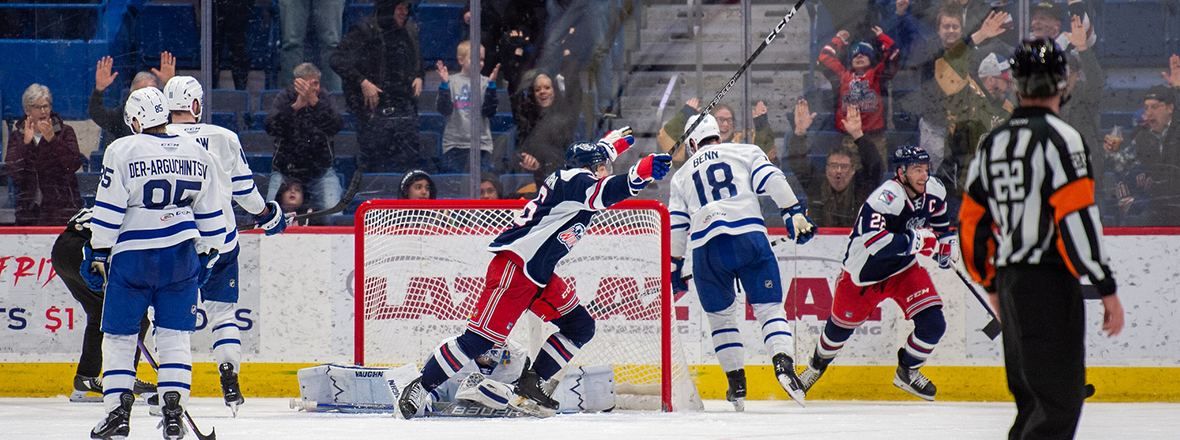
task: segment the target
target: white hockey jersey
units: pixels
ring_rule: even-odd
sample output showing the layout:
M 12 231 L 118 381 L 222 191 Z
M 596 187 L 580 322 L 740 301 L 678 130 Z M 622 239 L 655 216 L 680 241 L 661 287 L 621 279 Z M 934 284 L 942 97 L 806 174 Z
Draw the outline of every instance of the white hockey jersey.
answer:
M 193 138 L 209 152 L 216 161 L 215 174 L 216 181 L 220 188 L 223 198 L 221 205 L 226 232 L 224 249 L 228 251 L 237 247 L 237 227 L 232 202 L 236 202 L 249 213 L 256 214 L 262 212 L 265 207 L 265 201 L 254 184 L 253 177 L 237 135 L 231 131 L 216 125 L 196 123 L 168 124 L 168 133 Z
M 772 164 L 758 146 L 750 144 L 723 143 L 705 146 L 692 155 L 673 176 L 670 202 L 671 238 L 671 256 L 683 257 L 685 253 L 702 245 L 717 235 L 739 235 L 751 232 L 767 232 L 757 196 L 769 194 L 778 206 L 784 210 L 799 203 L 781 170 Z
M 851 233 L 842 268 L 856 285 L 865 286 L 881 282 L 917 263 L 915 256 L 909 254 L 909 239 L 908 232 L 915 229 L 930 228 L 940 235 L 949 231 L 950 225 L 945 199 L 946 190 L 937 177 L 932 176 L 927 181 L 925 194 L 915 200 L 910 200 L 902 184 L 895 180 L 886 181 L 871 194 L 861 207 Z
M 214 158 L 192 140 L 171 135 L 138 134 L 118 139 L 109 146 L 103 160 L 103 168 L 91 221 L 91 246 L 96 249 L 111 248 L 111 255 L 128 250 L 162 249 L 195 238 L 198 252 L 206 252 L 210 249 L 224 250 L 226 229 L 222 219 L 220 188 L 215 184 Z

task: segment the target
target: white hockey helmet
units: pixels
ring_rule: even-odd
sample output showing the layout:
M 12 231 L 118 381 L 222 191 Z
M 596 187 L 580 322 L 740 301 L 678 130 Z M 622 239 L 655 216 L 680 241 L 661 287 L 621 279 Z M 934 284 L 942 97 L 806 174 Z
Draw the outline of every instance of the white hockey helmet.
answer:
M 136 135 L 146 129 L 162 125 L 168 123 L 169 112 L 166 107 L 164 95 L 158 88 L 148 86 L 137 90 L 131 93 L 125 105 L 124 112 L 124 122 Z M 139 121 L 140 130 L 136 130 L 133 124 L 135 120 Z
M 700 143 L 710 138 L 715 138 L 720 139 L 720 133 L 718 124 L 714 116 L 708 114 L 703 116 L 704 118 L 688 136 L 685 141 L 689 149 L 690 153 L 695 152 L 699 147 Z M 697 119 L 701 117 L 700 115 L 693 115 L 686 121 L 685 130 L 687 131 Z
M 204 109 L 203 94 L 203 89 L 199 82 L 193 77 L 189 76 L 175 76 L 168 81 L 164 88 L 164 92 L 167 102 L 168 111 L 187 111 L 191 114 L 199 121 Z M 198 103 L 198 109 L 194 112 L 193 105 L 194 100 Z

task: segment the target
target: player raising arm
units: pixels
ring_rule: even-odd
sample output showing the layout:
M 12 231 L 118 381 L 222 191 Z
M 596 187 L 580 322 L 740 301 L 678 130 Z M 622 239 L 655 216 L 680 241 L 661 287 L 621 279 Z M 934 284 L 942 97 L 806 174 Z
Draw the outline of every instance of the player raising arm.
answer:
M 670 200 L 673 282 L 680 283 L 684 255 L 687 249 L 692 252 L 691 274 L 710 325 L 716 354 L 730 385 L 725 396 L 739 411 L 743 410 L 746 385 L 744 366 L 745 355 L 737 325 L 738 304 L 735 300 L 735 281 L 740 282 L 759 324 L 779 382 L 791 397 L 803 405 L 805 391 L 796 373 L 792 357 L 794 347 L 791 327 L 785 316 L 780 272 L 768 239 L 758 199 L 759 195 L 769 194 L 781 209 L 790 238 L 800 244 L 806 243 L 814 234 L 815 225 L 805 216 L 805 208 L 794 195 L 781 171 L 771 163 L 759 147 L 751 144 L 721 143 L 717 122 L 712 115 L 706 115 L 685 142 L 691 156 L 672 178 L 673 189 Z M 693 116 L 687 123 L 690 128 L 699 116 Z
M 91 433 L 91 438 L 123 438 L 128 435 L 135 377 L 134 357 L 141 319 L 149 306 L 154 307 L 155 341 L 159 355 L 158 390 L 161 394 L 164 439 L 182 438 L 186 432 L 182 417 L 189 393 L 192 361 L 190 336 L 196 325 L 197 287 L 206 279 L 225 240 L 225 226 L 221 220 L 221 195 L 214 179 L 215 160 L 196 141 L 166 134 L 167 114 L 163 94 L 152 86 L 132 92 L 125 106 L 125 121 L 134 134 L 117 140 L 109 146 L 103 161 L 103 169 L 91 222 L 92 237 L 89 245 L 83 248 L 85 260 L 79 270 L 91 290 L 106 290 L 101 327 L 103 333 L 104 405 L 109 414 Z
M 550 380 L 594 336 L 595 322 L 572 289 L 554 271 L 557 264 L 582 237 L 596 212 L 638 194 L 650 181 L 663 179 L 672 158 L 665 154 L 653 154 L 642 159 L 625 174 L 609 175 L 608 168 L 618 155 L 634 143 L 629 126 L 611 132 L 597 143 L 574 143 L 568 147 L 565 157 L 566 169 L 549 174 L 535 196 L 515 220 L 515 226 L 500 234 L 487 249 L 495 254 L 488 268 L 486 282 L 463 335 L 445 340 L 426 361 L 420 377 L 408 385 L 399 398 L 400 415 L 410 419 L 422 408 L 429 393 L 480 355 L 497 346 L 503 346 L 510 330 L 526 309 L 558 327 L 558 331 L 547 338 L 536 360 L 522 372 L 511 405 L 524 412 L 536 415 L 550 415 L 558 405 L 542 388 L 542 382 Z
M 173 124 L 168 125 L 168 133 L 194 139 L 212 155 L 216 163 L 211 172 L 215 183 L 220 189 L 221 220 L 226 231 L 224 250 L 214 267 L 208 283 L 201 287 L 200 295 L 214 336 L 214 359 L 218 366 L 224 401 L 236 417 L 237 406 L 244 402 L 239 386 L 238 376 L 241 358 L 240 330 L 235 321 L 235 304 L 238 299 L 238 245 L 236 221 L 232 203 L 235 202 L 254 216 L 255 220 L 270 236 L 281 232 L 287 227 L 278 201 L 265 202 L 253 183 L 252 172 L 247 164 L 237 134 L 220 126 L 198 123 L 203 110 L 203 88 L 192 76 L 177 76 L 168 81 L 164 89 Z
M 950 227 L 945 200 L 946 188 L 935 178 L 929 176 L 929 156 L 921 147 L 903 146 L 896 149 L 894 163 L 896 177 L 877 188 L 863 204 L 853 228 L 834 296 L 831 312 L 809 365 L 800 377 L 809 391 L 857 327 L 863 324 L 881 301 L 890 298 L 901 308 L 906 319 L 914 322 L 915 327 L 904 347 L 898 350 L 898 366 L 893 383 L 899 388 L 925 400 L 933 400 L 937 388 L 919 371 L 945 331 L 942 302 L 927 271 L 918 265 L 916 255 L 936 256 L 942 269 L 951 269 L 950 257 L 954 234 Z

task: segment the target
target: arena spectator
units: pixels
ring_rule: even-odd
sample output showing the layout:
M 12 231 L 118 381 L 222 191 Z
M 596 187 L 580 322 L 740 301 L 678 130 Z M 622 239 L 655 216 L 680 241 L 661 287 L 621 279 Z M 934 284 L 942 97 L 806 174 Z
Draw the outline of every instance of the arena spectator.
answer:
M 122 105 L 115 107 L 106 107 L 103 103 L 105 89 L 113 84 L 119 72 L 112 72 L 113 57 L 107 56 L 102 58 L 97 62 L 95 76 L 95 85 L 89 100 L 88 113 L 93 122 L 107 133 L 99 149 L 104 149 L 109 143 L 118 138 L 132 134 L 124 121 L 124 110 Z M 149 86 L 159 88 L 175 75 L 175 59 L 170 52 L 161 52 L 161 68 L 137 73 L 131 81 L 130 92 Z
M 305 61 L 305 41 L 309 20 L 313 20 L 316 37 L 321 65 L 327 65 L 340 41 L 345 0 L 278 0 L 281 29 L 281 66 L 279 76 L 279 85 L 284 86 L 292 85 L 295 77 L 292 73 L 296 67 Z M 324 68 L 321 77 L 321 86 L 330 91 L 341 91 L 341 78 L 330 68 Z
M 849 62 L 847 68 L 838 58 L 845 45 L 849 44 L 850 32 L 841 29 L 820 52 L 819 62 L 831 71 L 832 75 L 839 78 L 839 91 L 837 95 L 836 128 L 847 134 L 843 142 L 844 147 L 855 152 L 858 146 L 853 137 L 843 126 L 846 109 L 850 106 L 856 106 L 860 115 L 862 134 L 878 151 L 881 161 L 887 156 L 885 130 L 886 110 L 882 99 L 883 85 L 889 81 L 897 71 L 898 50 L 893 47 L 893 40 L 879 27 L 872 27 L 882 51 L 880 58 L 872 43 L 862 42 L 853 43 L 848 52 Z M 858 160 L 854 164 L 859 170 L 863 165 Z
M 533 174 L 538 188 L 548 174 L 564 168 L 564 157 L 567 147 L 578 139 L 579 125 L 579 115 L 582 103 L 583 93 L 577 64 L 571 60 L 566 61 L 563 77 L 566 86 L 563 90 L 549 75 L 539 74 L 523 82 L 528 85 L 523 92 L 513 95 L 513 114 L 518 132 L 519 168 Z
M 808 214 L 819 227 L 853 227 L 860 207 L 882 180 L 883 164 L 877 150 L 867 138 L 861 128 L 861 116 L 855 105 L 849 107 L 842 122 L 857 144 L 858 161 L 865 164 L 859 171 L 855 168 L 852 153 L 841 144 L 820 147 L 822 151 L 829 148 L 826 166 L 822 169 L 813 165 L 808 158 L 807 131 L 817 114 L 809 112 L 808 101 L 800 99 L 796 104 L 794 116 L 795 129 L 787 150 L 787 162 L 808 196 Z
M 553 75 L 560 69 L 564 70 L 563 64 L 570 58 L 576 61 L 581 70 L 585 70 L 598 91 L 595 110 L 605 112 L 613 106 L 614 90 L 614 60 L 612 44 L 621 28 L 617 23 L 618 13 L 614 11 L 616 2 L 609 0 L 550 0 L 546 3 L 548 20 L 545 29 L 545 43 L 537 64 L 542 73 Z
M 333 138 L 343 127 L 343 119 L 339 111 L 332 107 L 328 94 L 321 86 L 322 72 L 312 63 L 303 63 L 295 68 L 293 84 L 279 93 L 265 119 L 265 130 L 274 138 L 275 148 L 267 200 L 274 200 L 280 186 L 288 177 L 307 183 L 310 206 L 316 210 L 324 210 L 336 204 L 340 198 L 342 189 L 334 167 Z M 328 218 L 322 217 L 315 220 L 326 222 Z
M 504 198 L 504 190 L 499 178 L 495 174 L 488 172 L 483 172 L 481 176 L 480 191 L 480 199 L 485 200 L 496 200 Z
M 462 41 L 457 48 L 457 58 L 461 68 L 461 72 L 451 75 L 441 60 L 436 63 L 436 69 L 441 79 L 436 104 L 438 112 L 448 119 L 441 140 L 443 153 L 440 168 L 440 173 L 461 173 L 469 171 L 469 153 L 472 145 L 471 128 L 473 118 L 482 117 L 482 134 L 479 140 L 481 171 L 489 171 L 493 164 L 491 159 L 493 144 L 490 129 L 490 118 L 495 115 L 498 104 L 498 99 L 495 82 L 499 69 L 494 68 L 490 76 L 480 76 L 481 84 L 480 90 L 484 90 L 481 110 L 477 116 L 471 104 L 471 78 L 470 55 L 471 45 L 470 41 Z M 480 50 L 481 68 L 484 55 L 482 46 Z
M 1180 214 L 1180 181 L 1180 130 L 1173 130 L 1176 93 L 1175 88 L 1167 86 L 1152 86 L 1144 97 L 1145 118 L 1146 123 L 1135 128 L 1129 136 L 1130 142 L 1124 145 L 1108 135 L 1103 145 L 1106 152 L 1107 171 L 1112 172 L 1121 216 L 1120 226 L 1174 226 L 1180 223 L 1177 219 Z M 1172 56 L 1173 74 L 1180 81 L 1180 57 Z
M 721 138 L 721 142 L 746 143 L 752 138 L 755 145 L 759 146 L 771 161 L 775 163 L 777 155 L 775 149 L 774 134 L 769 123 L 765 103 L 760 101 L 755 104 L 752 113 L 754 128 L 751 132 L 745 133 L 734 130 L 737 123 L 732 108 L 724 104 L 719 104 L 714 107 L 711 113 L 717 122 Z M 656 141 L 665 152 L 669 151 L 684 132 L 688 118 L 699 113 L 701 109 L 699 99 L 693 98 L 688 100 L 678 113 L 661 129 Z M 686 149 L 680 147 L 674 155 L 674 163 L 677 167 L 686 160 Z
M 220 89 L 220 77 L 223 48 L 227 46 L 230 54 L 230 68 L 235 90 L 246 90 L 250 67 L 250 60 L 246 45 L 246 36 L 254 2 L 249 0 L 214 0 L 212 12 L 215 18 L 212 33 L 212 39 L 213 89 Z
M 282 212 L 289 218 L 298 215 L 305 214 L 311 211 L 306 199 L 304 185 L 297 179 L 291 178 L 285 178 L 282 183 L 278 190 L 274 200 L 279 201 Z M 309 220 L 290 224 L 296 226 L 306 226 Z
M 880 16 L 880 26 L 886 34 L 893 38 L 898 52 L 897 64 L 899 68 L 918 67 L 927 60 L 930 41 L 930 37 L 934 32 L 929 25 L 925 23 L 925 15 L 933 14 L 934 8 L 930 6 L 931 1 L 891 0 L 878 0 L 878 12 Z
M 363 172 L 408 172 L 428 160 L 421 156 L 418 135 L 418 120 L 417 97 L 421 92 L 424 74 L 418 42 L 418 25 L 409 20 L 410 0 L 378 0 L 374 7 L 374 13 L 352 27 L 342 39 L 331 59 L 331 67 L 340 76 L 347 106 L 358 122 L 357 142 L 361 153 L 358 162 Z
M 1071 31 L 1067 36 L 1073 49 L 1068 56 L 1069 73 L 1067 78 L 1068 101 L 1060 107 L 1059 116 L 1078 131 L 1090 149 L 1096 192 L 1096 198 L 1101 210 L 1107 208 L 1103 204 L 1114 191 L 1105 177 L 1105 162 L 1102 151 L 1097 148 L 1103 141 L 1098 132 L 1100 126 L 1099 119 L 1101 107 L 1102 91 L 1105 84 L 1106 76 L 1087 40 L 1081 17 L 1071 16 Z
M 1066 17 L 1058 4 L 1050 0 L 1043 0 L 1029 6 L 1030 20 L 1030 30 L 1032 38 L 1045 38 L 1053 40 L 1064 50 L 1070 50 L 1071 40 L 1067 32 L 1063 32 L 1062 25 Z M 1086 46 L 1092 48 L 1097 40 L 1093 27 L 1088 17 L 1085 4 L 1080 0 L 1069 0 L 1068 13 L 1071 18 L 1075 16 L 1080 17 L 1082 21 L 1082 27 L 1085 31 L 1086 37 Z
M 982 86 L 986 93 L 992 112 L 990 122 L 986 121 L 989 132 L 1006 121 L 1016 107 L 1014 92 L 1014 83 L 1012 78 L 1009 60 L 1001 55 L 993 52 L 987 54 L 979 65 L 978 74 Z
M 821 0 L 820 2 L 828 13 L 832 24 L 835 29 L 846 29 L 851 33 L 851 37 L 856 41 L 865 40 L 871 40 L 874 36 L 872 28 L 879 25 L 874 0 Z
M 5 171 L 16 187 L 15 222 L 16 226 L 63 226 L 81 207 L 81 198 L 75 174 L 84 162 L 73 128 L 65 124 L 60 116 L 52 110 L 53 97 L 48 88 L 39 84 L 32 84 L 24 91 L 21 102 L 26 115 L 16 121 L 14 130 L 10 133 L 5 162 Z
M 414 170 L 404 176 L 400 186 L 399 199 L 408 200 L 412 200 L 437 199 L 437 188 L 430 175 L 424 171 L 418 170 Z

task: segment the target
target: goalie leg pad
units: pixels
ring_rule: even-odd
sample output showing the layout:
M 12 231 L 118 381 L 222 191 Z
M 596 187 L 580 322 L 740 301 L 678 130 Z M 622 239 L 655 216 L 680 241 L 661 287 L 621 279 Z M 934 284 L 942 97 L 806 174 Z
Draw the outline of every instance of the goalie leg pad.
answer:
M 205 301 L 204 305 L 214 337 L 213 352 L 215 363 L 219 365 L 228 362 L 234 366 L 235 373 L 240 372 L 241 353 L 240 330 L 235 321 L 235 303 L 216 301 Z
M 793 356 L 794 352 L 793 336 L 790 324 L 785 317 L 785 310 L 781 302 L 752 304 L 752 309 L 761 327 L 765 345 L 770 354 L 785 353 Z
M 570 362 L 580 349 L 593 338 L 595 331 L 595 322 L 583 305 L 579 305 L 568 313 L 551 322 L 560 329 L 546 340 L 533 365 L 533 370 L 545 380 L 549 380 Z
M 816 354 L 821 358 L 829 360 L 835 357 L 853 333 L 854 329 L 841 326 L 829 318 L 826 323 L 820 339 L 817 345 Z
M 133 361 L 136 348 L 136 335 L 116 335 L 108 333 L 104 335 L 102 344 L 103 358 L 103 400 L 105 409 L 108 413 L 120 407 L 121 401 L 121 394 L 125 392 L 132 392 L 136 375 L 135 367 Z
M 445 340 L 435 351 L 422 370 L 422 387 L 428 392 L 436 388 L 467 365 L 471 363 L 475 357 L 486 352 L 494 346 L 493 342 L 467 329 L 462 335 Z
M 553 398 L 559 402 L 559 412 L 591 412 L 608 411 L 614 408 L 616 404 L 616 395 L 613 365 L 590 365 L 588 366 L 571 366 L 553 393 Z
M 507 408 L 509 400 L 512 396 L 512 389 L 509 385 L 496 381 L 487 378 L 481 373 L 476 372 L 469 375 L 463 382 L 456 393 L 456 399 L 461 400 L 465 400 L 477 402 L 492 409 L 501 410 Z
M 712 332 L 712 340 L 717 357 L 723 371 L 732 371 L 744 368 L 744 348 L 735 318 L 738 308 L 737 302 L 733 302 L 728 308 L 717 312 L 710 312 L 706 313 Z
M 191 332 L 162 328 L 157 328 L 155 338 L 159 359 L 157 388 L 160 395 L 170 391 L 174 391 L 180 394 L 180 405 L 185 406 L 189 396 L 191 386 L 192 374 Z
M 936 306 L 921 311 L 914 316 L 915 329 L 908 337 L 901 363 L 912 369 L 921 368 L 932 352 L 944 333 L 946 325 L 941 306 Z

